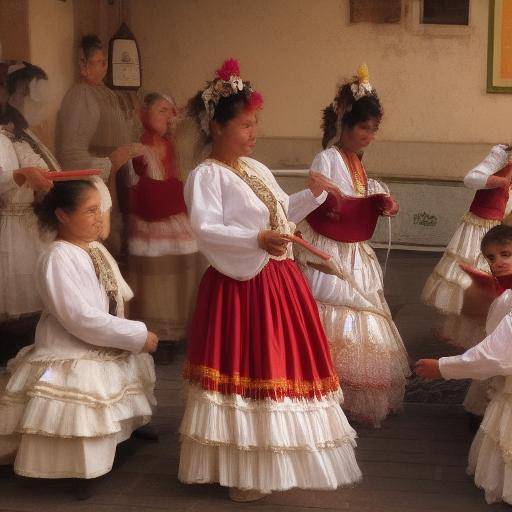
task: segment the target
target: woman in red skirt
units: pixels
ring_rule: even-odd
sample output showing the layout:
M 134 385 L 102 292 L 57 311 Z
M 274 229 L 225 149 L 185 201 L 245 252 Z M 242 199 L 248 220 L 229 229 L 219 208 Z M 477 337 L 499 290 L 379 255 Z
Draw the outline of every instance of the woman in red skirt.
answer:
M 185 377 L 189 383 L 186 411 L 181 426 L 182 440 L 179 477 L 185 483 L 219 483 L 230 488 L 230 497 L 237 501 L 252 501 L 273 491 L 293 488 L 332 489 L 359 481 L 361 477 L 354 452 L 356 434 L 349 424 L 340 406 L 342 395 L 314 300 L 303 277 L 293 261 L 288 237 L 297 223 L 325 200 L 330 181 L 313 173 L 309 180 L 309 188 L 290 197 L 281 190 L 269 169 L 249 157 L 256 141 L 257 111 L 262 107 L 262 96 L 241 80 L 237 61 L 230 59 L 217 72 L 216 78 L 190 101 L 189 110 L 202 128 L 205 143 L 212 143 L 210 156 L 192 171 L 185 186 L 185 199 L 199 247 L 211 264 L 202 281 L 190 335 Z

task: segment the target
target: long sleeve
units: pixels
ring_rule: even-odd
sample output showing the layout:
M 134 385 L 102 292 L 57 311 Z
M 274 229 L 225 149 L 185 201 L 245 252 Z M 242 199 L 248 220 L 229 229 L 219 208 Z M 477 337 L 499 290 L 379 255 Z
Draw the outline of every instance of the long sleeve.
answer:
M 234 196 L 230 197 L 232 209 L 232 217 L 226 222 L 223 202 L 229 199 L 223 196 L 221 182 L 221 173 L 212 168 L 200 167 L 190 173 L 185 186 L 185 198 L 192 228 L 197 238 L 199 248 L 206 256 L 214 267 L 224 274 L 238 280 L 247 280 L 252 278 L 260 272 L 268 261 L 269 256 L 267 252 L 259 248 L 257 238 L 260 230 L 265 228 L 265 222 L 268 222 L 268 211 L 266 221 L 259 221 L 244 213 L 244 199 L 243 192 L 237 189 L 231 192 Z M 240 207 L 240 212 L 235 212 L 233 207 L 238 200 Z M 230 194 L 228 189 L 225 194 Z M 239 192 L 240 197 L 236 196 Z
M 464 178 L 464 183 L 466 187 L 476 190 L 486 188 L 487 179 L 507 165 L 508 161 L 508 154 L 503 147 L 498 145 L 493 147 L 485 159 L 467 173 L 467 174 Z
M 324 190 L 316 199 L 310 189 L 306 189 L 289 196 L 288 213 L 288 217 L 291 222 L 297 224 L 324 202 L 326 200 L 328 193 Z
M 458 356 L 448 357 L 444 357 L 439 360 L 439 366 L 442 376 L 446 379 L 456 379 L 471 378 L 480 380 L 496 376 L 501 376 L 512 375 L 512 314 L 509 313 L 504 317 L 495 330 L 480 343 L 463 354 Z
M 81 291 L 83 284 L 77 278 L 76 266 L 70 266 L 70 258 L 63 257 L 59 252 L 53 252 L 41 263 L 38 282 L 38 290 L 43 300 L 46 310 L 57 319 L 60 324 L 70 333 L 77 338 L 87 343 L 97 346 L 116 348 L 138 353 L 143 349 L 147 335 L 146 326 L 141 322 L 116 317 L 107 313 L 100 308 L 87 302 Z
M 11 141 L 7 136 L 0 133 L 0 194 L 3 194 L 18 187 L 13 178 L 13 171 L 19 167 L 18 160 Z
M 91 143 L 100 121 L 100 113 L 99 106 L 91 91 L 84 84 L 79 84 L 68 91 L 62 102 L 58 117 L 58 157 L 64 168 L 79 169 L 93 168 L 102 171 L 102 178 L 107 181 L 112 164 L 108 157 L 96 157 L 89 150 Z

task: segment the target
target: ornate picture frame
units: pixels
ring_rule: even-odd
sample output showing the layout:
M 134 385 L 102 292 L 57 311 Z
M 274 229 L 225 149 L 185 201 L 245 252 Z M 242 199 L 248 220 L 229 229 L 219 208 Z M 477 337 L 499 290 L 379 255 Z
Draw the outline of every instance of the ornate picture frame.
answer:
M 512 0 L 489 0 L 488 50 L 487 67 L 487 93 L 512 93 Z
M 109 42 L 109 67 L 107 75 L 107 83 L 112 89 L 127 90 L 138 90 L 142 83 L 142 73 L 140 51 L 134 36 L 124 22 L 119 29 Z

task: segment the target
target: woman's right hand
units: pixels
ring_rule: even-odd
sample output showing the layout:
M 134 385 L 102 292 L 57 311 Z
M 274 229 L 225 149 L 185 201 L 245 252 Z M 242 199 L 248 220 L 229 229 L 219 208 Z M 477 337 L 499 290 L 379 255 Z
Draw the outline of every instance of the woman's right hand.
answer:
M 37 167 L 27 167 L 25 168 L 21 168 L 13 171 L 13 178 L 17 185 L 21 187 L 21 186 L 25 185 L 35 191 L 39 191 L 48 192 L 53 187 L 53 183 L 47 176 L 48 171 L 45 169 Z
M 142 352 L 148 353 L 152 353 L 156 351 L 158 346 L 158 339 L 156 334 L 150 331 L 148 331 L 148 332 L 145 344 L 142 350 Z
M 286 252 L 287 246 L 290 241 L 277 231 L 271 230 L 261 230 L 258 236 L 258 243 L 259 247 L 267 252 L 273 256 L 282 256 Z
M 140 156 L 144 153 L 144 146 L 139 143 L 133 143 L 120 146 L 111 153 L 109 157 L 112 163 L 112 171 L 116 171 L 130 160 L 135 157 Z

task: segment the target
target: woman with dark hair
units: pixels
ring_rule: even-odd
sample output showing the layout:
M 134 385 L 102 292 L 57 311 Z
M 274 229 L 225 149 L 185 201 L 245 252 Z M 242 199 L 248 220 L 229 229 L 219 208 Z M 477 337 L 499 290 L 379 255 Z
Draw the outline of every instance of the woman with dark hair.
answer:
M 140 125 L 136 113 L 138 106 L 127 100 L 127 95 L 117 94 L 106 86 L 103 81 L 107 72 L 107 59 L 100 39 L 95 35 L 87 35 L 82 38 L 79 49 L 79 66 L 81 81 L 73 86 L 63 98 L 58 116 L 56 144 L 58 157 L 63 166 L 72 169 L 97 169 L 101 171 L 103 180 L 109 184 L 111 192 L 116 190 L 115 173 L 132 158 L 142 154 L 142 146 L 137 143 L 140 133 Z M 113 220 L 117 226 L 109 244 L 117 253 L 120 249 L 121 220 L 117 211 L 114 211 Z
M 273 491 L 298 487 L 308 489 L 332 489 L 358 481 L 361 477 L 354 453 L 356 435 L 339 406 L 342 397 L 314 300 L 301 273 L 293 261 L 289 241 L 296 222 L 316 208 L 325 198 L 329 181 L 316 175 L 310 177 L 308 189 L 289 197 L 281 190 L 269 169 L 250 157 L 256 140 L 257 112 L 262 106 L 262 96 L 241 79 L 237 60 L 229 59 L 217 72 L 216 78 L 191 100 L 189 110 L 203 131 L 205 141 L 212 141 L 210 156 L 191 172 L 185 186 L 185 198 L 198 245 L 211 264 L 201 282 L 188 345 L 188 358 L 183 376 L 189 381 L 186 409 L 180 430 L 182 438 L 179 477 L 185 483 L 217 482 L 230 488 L 230 497 L 236 501 L 253 501 Z
M 128 280 L 135 293 L 135 299 L 130 305 L 130 317 L 144 321 L 158 335 L 160 340 L 184 340 L 186 336 L 198 283 L 198 255 L 197 244 L 191 228 L 183 195 L 183 186 L 174 141 L 174 129 L 178 113 L 177 105 L 170 96 L 158 93 L 149 93 L 145 98 L 141 116 L 144 132 L 140 140 L 144 147 L 143 155 L 134 159 L 128 177 L 130 193 L 128 225 Z
M 324 150 L 315 157 L 311 166 L 336 183 L 342 199 L 331 195 L 321 208 L 311 214 L 299 227 L 303 237 L 329 254 L 338 268 L 338 275 L 324 273 L 308 261 L 308 255 L 300 250 L 295 252 L 317 302 L 345 399 L 344 408 L 348 417 L 360 423 L 378 427 L 388 414 L 401 409 L 409 368 L 407 354 L 384 297 L 382 272 L 375 253 L 366 241 L 371 239 L 378 215 L 393 216 L 398 212 L 398 204 L 377 181 L 367 177 L 359 155 L 371 142 L 378 129 L 383 113 L 379 99 L 369 81 L 367 68 L 364 64 L 358 71 L 358 75 L 341 86 L 332 104 L 324 110 L 323 137 Z
M 124 281 L 114 260 L 98 241 L 102 228 L 100 195 L 93 182 L 77 180 L 57 183 L 34 208 L 42 229 L 57 233 L 57 238 L 39 258 L 36 273 L 36 287 L 43 303 L 43 312 L 39 321 L 34 344 L 21 350 L 8 365 L 9 381 L 0 391 L 0 458 L 14 460 L 14 471 L 20 475 L 38 478 L 71 478 L 88 479 L 97 477 L 111 470 L 117 444 L 130 436 L 133 430 L 150 421 L 155 378 L 152 358 L 144 352 L 154 352 L 158 340 L 142 322 L 123 319 L 124 301 L 131 299 L 131 291 Z

